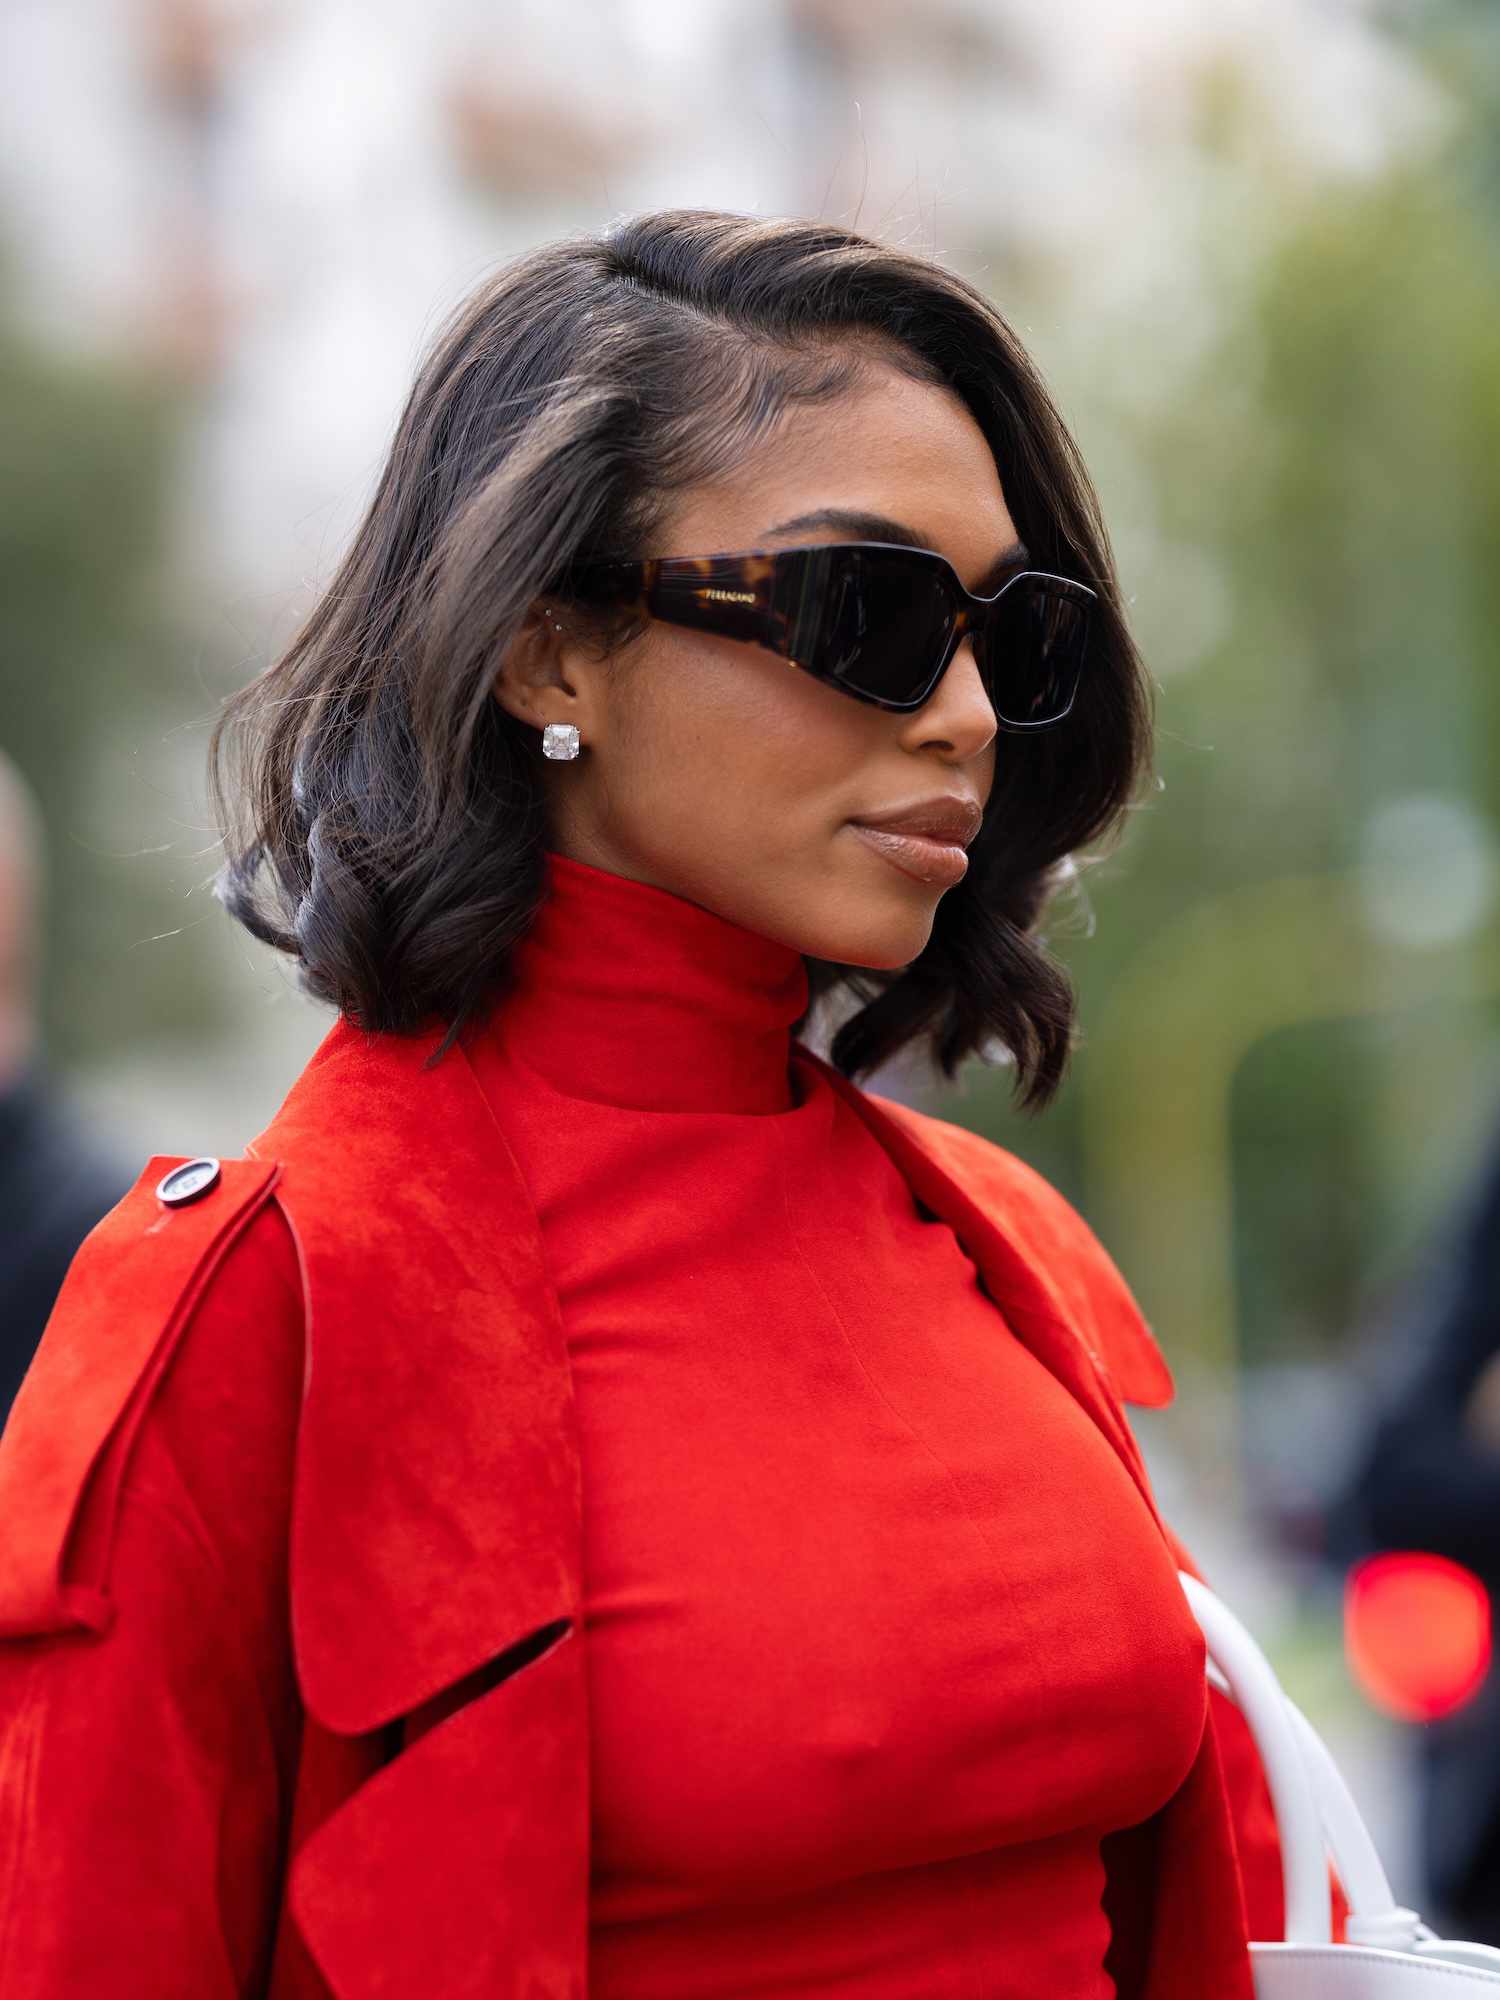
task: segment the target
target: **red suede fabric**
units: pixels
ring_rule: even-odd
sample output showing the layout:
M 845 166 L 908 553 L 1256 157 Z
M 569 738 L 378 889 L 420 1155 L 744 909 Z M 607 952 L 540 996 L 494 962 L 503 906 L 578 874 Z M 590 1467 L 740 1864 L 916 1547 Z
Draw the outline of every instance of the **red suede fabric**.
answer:
M 0 1988 L 7 2000 L 267 1996 L 270 2000 L 581 1999 L 608 1873 L 591 1885 L 591 1848 L 657 1831 L 674 1849 L 671 1888 L 711 1892 L 791 1861 L 823 1871 L 840 1845 L 916 1898 L 869 1904 L 871 1948 L 886 1952 L 938 1871 L 954 1889 L 949 1950 L 985 1951 L 994 1881 L 980 1872 L 957 1932 L 960 1873 L 1004 1845 L 1049 1895 L 1079 1862 L 1066 1822 L 1099 1782 L 1149 1813 L 1101 1838 L 1109 1971 L 1128 2000 L 1250 2000 L 1245 1930 L 1275 1935 L 1280 1884 L 1263 1778 L 1237 1711 L 1214 1691 L 1191 1765 L 1168 1798 L 1170 1755 L 1099 1732 L 1057 1824 L 1000 1844 L 1058 1776 L 1047 1746 L 1082 1673 L 1131 1725 L 1155 1727 L 1132 1676 L 1161 1638 L 1044 1598 L 1047 1534 L 1064 1574 L 1153 1523 L 1175 1561 L 1187 1554 L 1157 1514 L 1124 1401 L 1166 1402 L 1171 1377 L 1123 1279 L 1077 1212 L 1016 1156 L 955 1126 L 855 1088 L 809 1052 L 796 1052 L 800 1108 L 729 1113 L 771 1133 L 820 1108 L 889 1225 L 957 1284 L 966 1386 L 930 1378 L 944 1320 L 885 1311 L 891 1270 L 838 1261 L 839 1210 L 809 1201 L 776 1217 L 785 1278 L 794 1241 L 806 1284 L 799 1329 L 704 1304 L 697 1345 L 736 1367 L 837 1357 L 844 1374 L 810 1375 L 768 1430 L 765 1375 L 724 1377 L 739 1397 L 692 1396 L 637 1477 L 662 1480 L 680 1515 L 649 1542 L 650 1504 L 598 1482 L 602 1376 L 572 1377 L 608 1356 L 579 1310 L 589 1291 L 553 1282 L 542 1135 L 487 1073 L 478 1045 L 431 1062 L 442 1031 L 372 1036 L 338 1020 L 262 1136 L 198 1205 L 168 1212 L 154 1195 L 161 1157 L 81 1249 L 0 1443 Z M 637 1553 L 599 1526 L 640 1527 L 642 1561 L 692 1550 L 687 1439 L 701 1431 L 718 1574 L 660 1610 L 670 1672 L 659 1695 L 704 1762 L 702 1820 L 726 1865 L 686 1852 L 686 1762 L 661 1796 L 637 1799 L 647 1759 L 614 1725 L 653 1711 L 645 1681 L 652 1608 L 596 1567 Z M 1037 1519 L 1011 1514 L 979 1409 L 1023 1386 L 1111 1507 L 1081 1522 L 1043 1485 Z M 687 1180 L 656 1183 L 664 1228 L 693 1215 L 744 1231 L 741 1184 L 691 1169 Z M 606 1279 L 658 1254 L 619 1174 L 596 1202 Z M 1063 1671 L 1029 1618 L 1041 1609 L 1101 1635 Z M 885 1645 L 878 1700 L 848 1680 L 856 1639 Z M 748 1545 L 738 1628 L 728 1614 L 743 1523 L 777 1524 L 775 1543 Z M 750 1856 L 719 1786 L 738 1781 L 769 1852 Z M 662 1317 L 660 1361 L 692 1354 L 683 1293 Z M 828 1990 L 849 1990 L 850 1907 L 835 1914 Z M 947 1615 L 914 1620 L 913 1535 Z M 608 1684 L 593 1728 L 587 1642 L 597 1612 Z M 945 1964 L 933 1991 L 1004 1991 Z M 923 1846 L 928 1868 L 879 1867 L 902 1837 Z M 796 1706 L 799 1734 L 778 1737 L 765 1690 Z M 779 1801 L 750 1764 L 755 1746 L 781 1760 Z M 812 1455 L 807 1423 L 862 1427 L 862 1451 L 845 1428 Z M 728 1489 L 718 1455 L 732 1447 L 754 1492 Z M 638 1848 L 615 1887 L 639 1898 L 646 1885 Z M 770 1460 L 784 1435 L 799 1453 L 795 1485 Z M 724 1645 L 739 1646 L 740 1701 L 722 1675 Z M 991 1645 L 1011 1677 L 988 1710 Z M 817 1617 L 798 1630 L 786 1614 L 793 1587 Z M 781 1148 L 787 1189 L 812 1160 Z M 500 1051 L 511 1019 L 503 1006 L 484 1033 Z M 982 1590 L 1006 1578 L 1008 1622 Z M 907 1476 L 911 1521 L 889 1504 Z M 917 1672 L 949 1691 L 924 1702 Z M 736 1081 L 765 1084 L 759 1056 Z
M 302 1352 L 298 1293 L 285 1223 L 274 1207 L 263 1207 L 228 1256 L 211 1300 L 173 1356 L 136 1442 L 110 1553 L 117 1590 L 106 1635 L 64 1630 L 0 1643 L 0 1993 L 10 2000 L 137 1994 L 221 1996 L 264 1992 L 276 1922 L 283 1800 L 293 1777 L 298 1710 L 286 1617 L 286 1535 Z M 108 1287 L 129 1257 L 111 1258 L 97 1274 L 87 1256 L 73 1268 L 88 1290 L 64 1322 L 54 1316 L 47 1339 L 68 1328 L 102 1372 L 115 1338 L 153 1324 L 115 1301 L 118 1317 L 104 1316 Z M 0 1457 L 49 1438 L 67 1450 L 89 1434 L 59 1407 L 43 1430 L 17 1398 Z M 6 1487 L 7 1543 L 25 1544 L 29 1493 Z M 46 1363 L 27 1376 L 22 1398 L 48 1388 Z M 152 1162 L 151 1185 L 169 1162 Z

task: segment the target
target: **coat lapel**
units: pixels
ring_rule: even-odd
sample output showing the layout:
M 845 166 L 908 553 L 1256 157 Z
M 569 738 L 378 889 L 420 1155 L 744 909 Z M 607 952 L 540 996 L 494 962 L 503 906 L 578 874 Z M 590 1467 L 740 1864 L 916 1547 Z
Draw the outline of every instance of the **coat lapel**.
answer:
M 916 1197 L 955 1231 L 1010 1328 L 1071 1392 L 1122 1457 L 1160 1526 L 1161 1522 L 1140 1450 L 1122 1409 L 1122 1399 L 1161 1405 L 1173 1395 L 1172 1375 L 1121 1274 L 1076 1210 L 1021 1158 L 960 1127 L 857 1087 L 811 1051 L 798 1050 L 858 1112 L 896 1162 Z
M 461 1054 L 425 1068 L 438 1036 L 365 1035 L 341 1017 L 308 1064 L 273 1122 L 246 1151 L 284 1164 L 277 1194 L 298 1243 L 308 1310 L 308 1355 L 291 1539 L 293 1637 L 300 1684 L 309 1710 L 329 1730 L 359 1735 L 412 1711 L 541 1626 L 576 1617 L 581 1601 L 581 1462 L 565 1346 L 526 1186 Z
M 425 1066 L 441 1036 L 367 1035 L 340 1017 L 249 1154 L 282 1164 L 277 1193 L 301 1261 L 308 1345 L 289 1551 L 292 1634 L 299 1685 L 316 1737 L 304 1738 L 304 1758 L 328 1759 L 342 1740 L 358 1763 L 303 1829 L 289 1868 L 287 1905 L 326 1990 L 345 2000 L 440 1992 L 454 2000 L 581 2000 L 586 1986 L 589 1830 L 588 1717 L 582 1624 L 580 1457 L 565 1344 L 525 1183 L 460 1052 Z M 285 1991 L 299 1999 L 310 1990 L 289 1945 Z

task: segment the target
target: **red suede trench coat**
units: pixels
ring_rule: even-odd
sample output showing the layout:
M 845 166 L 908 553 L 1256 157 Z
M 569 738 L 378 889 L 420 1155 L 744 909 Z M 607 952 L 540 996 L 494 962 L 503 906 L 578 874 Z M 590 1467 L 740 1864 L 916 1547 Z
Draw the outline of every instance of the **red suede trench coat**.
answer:
M 291 2000 L 579 2000 L 587 1986 L 589 1751 L 581 1612 L 581 1468 L 564 1340 L 525 1186 L 459 1047 L 428 1069 L 439 1034 L 369 1036 L 338 1019 L 267 1129 L 198 1201 L 171 1208 L 154 1191 L 177 1159 L 159 1155 L 80 1249 L 0 1444 L 0 1991 L 7 2000 L 263 1995 Z M 915 1195 L 954 1228 L 1013 1330 L 1081 1401 L 1157 1509 L 1123 1404 L 1168 1402 L 1171 1374 L 1120 1273 L 1076 1210 L 1019 1157 L 959 1127 L 860 1089 L 820 1064 L 900 1164 Z M 1189 1778 L 1153 1819 L 1105 1838 L 1112 1969 L 1127 2000 L 1251 2000 L 1246 1935 L 1280 1935 L 1279 1860 L 1263 1774 L 1237 1709 L 1206 1683 L 1206 1730 Z M 276 1356 L 253 1336 L 221 1355 L 195 1353 L 193 1310 L 234 1241 L 267 1203 L 278 1204 L 296 1242 L 302 1285 L 298 1353 Z M 234 1529 L 212 1539 L 191 1496 L 234 1479 Z M 237 1466 L 237 1444 L 253 1435 L 259 1457 Z

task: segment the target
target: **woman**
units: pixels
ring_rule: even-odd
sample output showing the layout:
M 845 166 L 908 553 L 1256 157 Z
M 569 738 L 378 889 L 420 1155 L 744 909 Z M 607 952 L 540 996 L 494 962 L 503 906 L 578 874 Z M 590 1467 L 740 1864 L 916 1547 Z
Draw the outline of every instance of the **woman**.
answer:
M 1214 1691 L 1123 1402 L 1165 1403 L 1172 1380 L 1128 1289 L 1081 1216 L 1012 1153 L 852 1081 L 915 1045 L 952 1077 L 971 1054 L 1007 1054 L 1026 1109 L 1055 1095 L 1071 1046 L 1072 992 L 1036 928 L 1076 849 L 1115 830 L 1149 762 L 1149 700 L 1093 495 L 1073 443 L 1013 333 L 973 287 L 928 262 L 825 224 L 678 210 L 546 246 L 496 274 L 450 321 L 415 384 L 373 501 L 336 578 L 286 656 L 232 703 L 214 743 L 230 847 L 222 898 L 339 1015 L 274 1121 L 237 1162 L 156 1160 L 80 1252 L 0 1448 L 9 1543 L 0 1580 L 4 1905 L 0 1989 L 19 2000 L 78 1994 L 552 1996 L 1249 1996 L 1246 1933 L 1275 1934 L 1281 1886 L 1263 1779 L 1234 1710 Z M 841 1012 L 825 1060 L 801 1036 L 820 1001 Z

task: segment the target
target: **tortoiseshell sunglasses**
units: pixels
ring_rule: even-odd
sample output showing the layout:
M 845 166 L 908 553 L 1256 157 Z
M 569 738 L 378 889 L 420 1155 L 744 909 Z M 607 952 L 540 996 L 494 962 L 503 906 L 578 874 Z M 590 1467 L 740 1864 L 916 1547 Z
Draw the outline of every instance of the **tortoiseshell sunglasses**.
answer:
M 773 550 L 586 563 L 570 573 L 566 593 L 586 602 L 626 604 L 665 622 L 759 644 L 844 693 L 891 711 L 915 711 L 929 698 L 965 636 L 971 636 L 977 663 L 997 718 L 1012 729 L 1035 729 L 1061 721 L 1072 705 L 1085 661 L 1091 610 L 1098 593 L 1072 579 L 1021 566 L 989 598 L 969 594 L 948 560 L 931 549 L 861 540 Z

